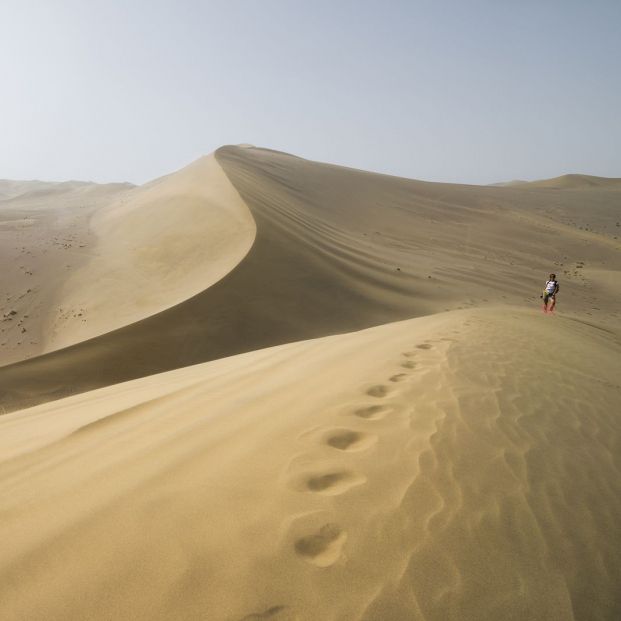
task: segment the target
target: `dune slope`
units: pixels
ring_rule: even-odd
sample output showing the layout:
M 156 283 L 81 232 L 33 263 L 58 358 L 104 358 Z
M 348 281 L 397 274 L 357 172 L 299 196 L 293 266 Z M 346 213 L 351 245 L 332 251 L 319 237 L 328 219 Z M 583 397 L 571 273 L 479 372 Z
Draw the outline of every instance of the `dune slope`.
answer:
M 207 156 L 176 172 L 139 187 L 123 184 L 0 182 L 0 189 L 8 198 L 0 199 L 0 254 L 6 269 L 1 286 L 6 299 L 0 301 L 4 321 L 0 326 L 0 365 L 71 345 L 135 322 L 175 305 L 207 288 L 226 274 L 244 257 L 254 240 L 255 224 L 249 211 L 213 156 Z
M 557 270 L 563 282 L 562 312 L 575 316 L 587 316 L 600 326 L 618 325 L 618 311 L 608 301 L 621 265 L 616 224 L 620 194 L 617 189 L 552 194 L 547 190 L 468 186 L 412 181 L 313 162 L 265 149 L 225 147 L 217 151 L 215 157 L 256 222 L 256 238 L 247 255 L 225 276 L 193 297 L 162 312 L 65 349 L 0 369 L 0 399 L 8 410 L 163 371 L 273 345 L 361 329 L 370 326 L 451 309 L 502 303 L 537 305 L 540 285 L 552 268 Z M 580 228 L 587 199 L 589 226 Z
M 466 619 L 616 619 L 620 614 L 621 551 L 616 533 L 621 516 L 621 391 L 617 368 L 621 346 L 615 335 L 572 319 L 497 307 L 444 313 L 347 334 L 267 349 L 98 390 L 0 418 L 0 541 L 0 617 L 48 621 L 82 619 L 339 620 L 384 621 Z
M 213 156 L 206 156 L 177 172 L 135 189 L 94 214 L 90 224 L 97 238 L 96 245 L 88 262 L 63 283 L 58 302 L 59 308 L 51 318 L 46 330 L 46 351 L 67 346 L 132 323 L 176 304 L 207 288 L 226 274 L 243 258 L 254 241 L 255 225 L 251 215 Z
M 132 189 L 130 184 L 99 184 L 79 182 L 54 183 L 31 181 L 14 182 L 0 181 L 0 317 L 0 365 L 22 360 L 41 353 L 48 335 L 46 328 L 51 313 L 55 314 L 58 307 L 60 290 L 71 275 L 85 265 L 94 251 L 95 237 L 89 225 L 94 214 Z

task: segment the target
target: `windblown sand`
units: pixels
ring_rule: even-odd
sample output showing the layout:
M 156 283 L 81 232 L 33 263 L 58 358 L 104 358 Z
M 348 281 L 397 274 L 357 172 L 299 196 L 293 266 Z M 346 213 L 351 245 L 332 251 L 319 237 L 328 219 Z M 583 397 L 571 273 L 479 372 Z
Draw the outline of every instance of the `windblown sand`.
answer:
M 428 183 L 379 175 L 309 161 L 265 149 L 224 147 L 211 158 L 204 158 L 170 176 L 135 189 L 99 208 L 90 219 L 93 242 L 91 259 L 54 285 L 57 297 L 37 323 L 26 329 L 44 332 L 43 351 L 71 342 L 76 344 L 18 364 L 0 367 L 0 400 L 8 411 L 107 385 L 270 346 L 356 330 L 394 321 L 450 310 L 508 304 L 537 308 L 541 288 L 551 270 L 557 271 L 561 282 L 559 311 L 616 330 L 620 322 L 621 265 L 619 215 L 621 184 L 608 183 L 574 189 L 489 187 Z M 26 306 L 10 301 L 17 315 L 1 325 L 18 342 L 17 324 L 29 313 Z M 199 237 L 190 234 L 194 215 L 203 203 L 206 218 L 196 221 Z M 150 234 L 158 241 L 161 261 L 145 247 Z M 184 241 L 186 253 L 197 261 L 178 264 Z M 126 259 L 127 284 L 116 256 Z M 101 232 L 106 217 L 110 240 Z M 109 260 L 111 279 L 102 276 Z M 162 212 L 170 214 L 163 227 Z M 72 310 L 63 320 L 60 311 Z M 124 225 L 124 214 L 133 224 Z
M 255 233 L 255 224 L 249 211 L 212 155 L 200 159 L 184 169 L 140 187 L 132 188 L 125 183 L 99 187 L 95 184 L 71 184 L 60 192 L 57 184 L 23 193 L 0 203 L 0 238 L 9 255 L 3 259 L 11 268 L 6 298 L 0 309 L 4 313 L 19 309 L 14 323 L 3 327 L 16 329 L 7 332 L 3 363 L 71 345 L 135 322 L 189 298 L 221 279 L 242 259 L 252 245 Z
M 53 318 L 72 318 L 77 323 L 85 322 L 84 308 L 67 306 L 61 295 L 62 284 L 77 270 L 88 263 L 95 245 L 95 237 L 89 224 L 94 214 L 104 209 L 118 197 L 126 194 L 132 186 L 128 184 L 98 184 L 73 182 L 60 183 L 28 182 L 9 182 L 0 180 L 0 319 L 0 364 L 7 364 L 34 356 L 45 351 L 50 332 L 44 328 Z
M 73 269 L 39 325 L 45 325 L 57 305 L 88 289 L 85 274 L 101 274 L 118 247 L 127 253 L 129 287 L 119 278 L 120 315 L 105 327 L 106 300 L 92 304 L 88 329 L 73 321 L 57 323 L 57 341 L 77 344 L 0 368 L 0 390 L 6 409 L 41 404 L 0 417 L 0 618 L 42 621 L 76 619 L 347 620 L 614 619 L 621 617 L 621 546 L 621 404 L 619 312 L 621 260 L 617 226 L 621 193 L 615 183 L 480 188 L 410 181 L 343 169 L 260 149 L 228 147 L 170 177 L 141 188 L 114 188 L 119 194 L 97 204 L 85 227 L 99 253 Z M 188 220 L 205 203 L 206 252 L 203 266 L 176 287 L 157 289 L 158 261 L 135 252 L 163 227 L 140 229 L 128 222 L 148 223 L 150 204 L 165 219 L 187 183 L 194 199 L 181 205 L 180 241 L 188 237 L 188 252 L 198 253 Z M 550 316 L 540 312 L 538 292 L 548 272 L 554 269 L 562 281 L 557 313 Z M 162 239 L 162 279 L 176 275 L 168 261 L 179 249 Z M 142 309 L 136 273 L 152 273 Z M 106 233 L 104 215 L 115 225 Z

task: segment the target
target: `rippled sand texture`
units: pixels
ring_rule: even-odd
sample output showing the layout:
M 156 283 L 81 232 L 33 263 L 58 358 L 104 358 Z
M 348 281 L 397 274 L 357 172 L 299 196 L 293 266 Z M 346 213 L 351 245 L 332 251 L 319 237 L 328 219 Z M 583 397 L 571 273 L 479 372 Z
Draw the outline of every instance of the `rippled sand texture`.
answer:
M 621 319 L 617 298 L 621 293 L 621 249 L 618 206 L 621 200 L 621 185 L 611 180 L 600 186 L 587 183 L 569 189 L 550 187 L 487 187 L 423 182 L 381 175 L 314 162 L 270 150 L 227 146 L 175 173 L 130 191 L 127 196 L 97 210 L 90 227 L 97 235 L 89 260 L 59 290 L 59 299 L 48 307 L 53 327 L 47 349 L 79 341 L 74 345 L 16 365 L 0 367 L 0 400 L 9 411 L 95 388 L 273 345 L 336 334 L 453 309 L 512 304 L 537 308 L 540 290 L 551 270 L 558 272 L 561 283 L 558 311 L 616 329 Z M 16 319 L 0 324 L 17 337 L 16 325 L 29 311 L 18 304 Z M 57 321 L 56 309 L 74 309 L 66 321 Z
M 0 414 L 0 461 L 0 619 L 32 621 L 257 621 L 572 621 L 621 619 L 621 314 L 620 180 L 574 175 L 528 184 L 488 187 L 428 183 L 351 170 L 252 147 L 225 147 L 178 172 L 140 187 L 0 181 L 0 258 L 3 262 L 0 334 Z M 562 287 L 555 314 L 543 314 L 538 293 L 550 270 L 557 272 Z
M 454 312 L 251 353 L 104 389 L 0 418 L 3 556 L 0 567 L 0 609 L 4 618 L 47 619 L 363 619 L 368 620 L 443 619 L 616 619 L 620 610 L 621 549 L 615 536 L 621 516 L 621 430 L 618 364 L 621 347 L 616 336 L 568 318 L 556 317 L 554 347 L 550 346 L 549 324 L 536 313 L 508 308 Z

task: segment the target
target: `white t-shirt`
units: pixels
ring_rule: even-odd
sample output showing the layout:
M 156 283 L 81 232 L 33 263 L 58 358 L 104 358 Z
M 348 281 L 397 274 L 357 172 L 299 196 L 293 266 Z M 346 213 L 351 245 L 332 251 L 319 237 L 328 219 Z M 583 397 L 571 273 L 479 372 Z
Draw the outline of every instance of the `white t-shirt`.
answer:
M 546 282 L 546 286 L 545 289 L 547 293 L 554 293 L 557 285 L 557 281 L 553 280 L 551 280 Z

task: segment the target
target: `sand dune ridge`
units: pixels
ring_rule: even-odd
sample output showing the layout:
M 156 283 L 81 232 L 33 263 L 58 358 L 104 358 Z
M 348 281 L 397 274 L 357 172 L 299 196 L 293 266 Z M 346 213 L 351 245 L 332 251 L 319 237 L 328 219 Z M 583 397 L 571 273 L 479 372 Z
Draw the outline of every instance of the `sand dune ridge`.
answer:
M 275 609 L 283 619 L 398 619 L 493 618 L 511 611 L 511 618 L 612 618 L 620 603 L 615 594 L 621 567 L 609 537 L 621 513 L 618 401 L 621 389 L 613 369 L 621 347 L 594 328 L 557 317 L 555 355 L 548 346 L 548 326 L 534 313 L 497 308 L 448 313 L 242 355 L 101 390 L 3 417 L 0 426 L 14 426 L 10 446 L 29 445 L 30 417 L 39 417 L 41 431 L 63 429 L 64 437 L 42 441 L 1 464 L 7 548 L 2 573 L 4 611 L 27 611 L 29 618 L 78 618 L 86 613 L 95 620 L 120 613 L 138 619 L 182 619 L 205 615 L 216 620 L 243 619 Z M 143 402 L 134 397 L 170 383 L 174 391 Z M 596 373 L 588 363 L 590 351 L 597 351 L 601 364 Z M 68 585 L 82 593 L 79 599 L 68 597 Z M 374 407 L 376 416 L 358 416 L 359 411 Z M 54 571 L 55 583 L 45 582 L 46 571 Z M 19 484 L 27 472 L 28 491 Z

